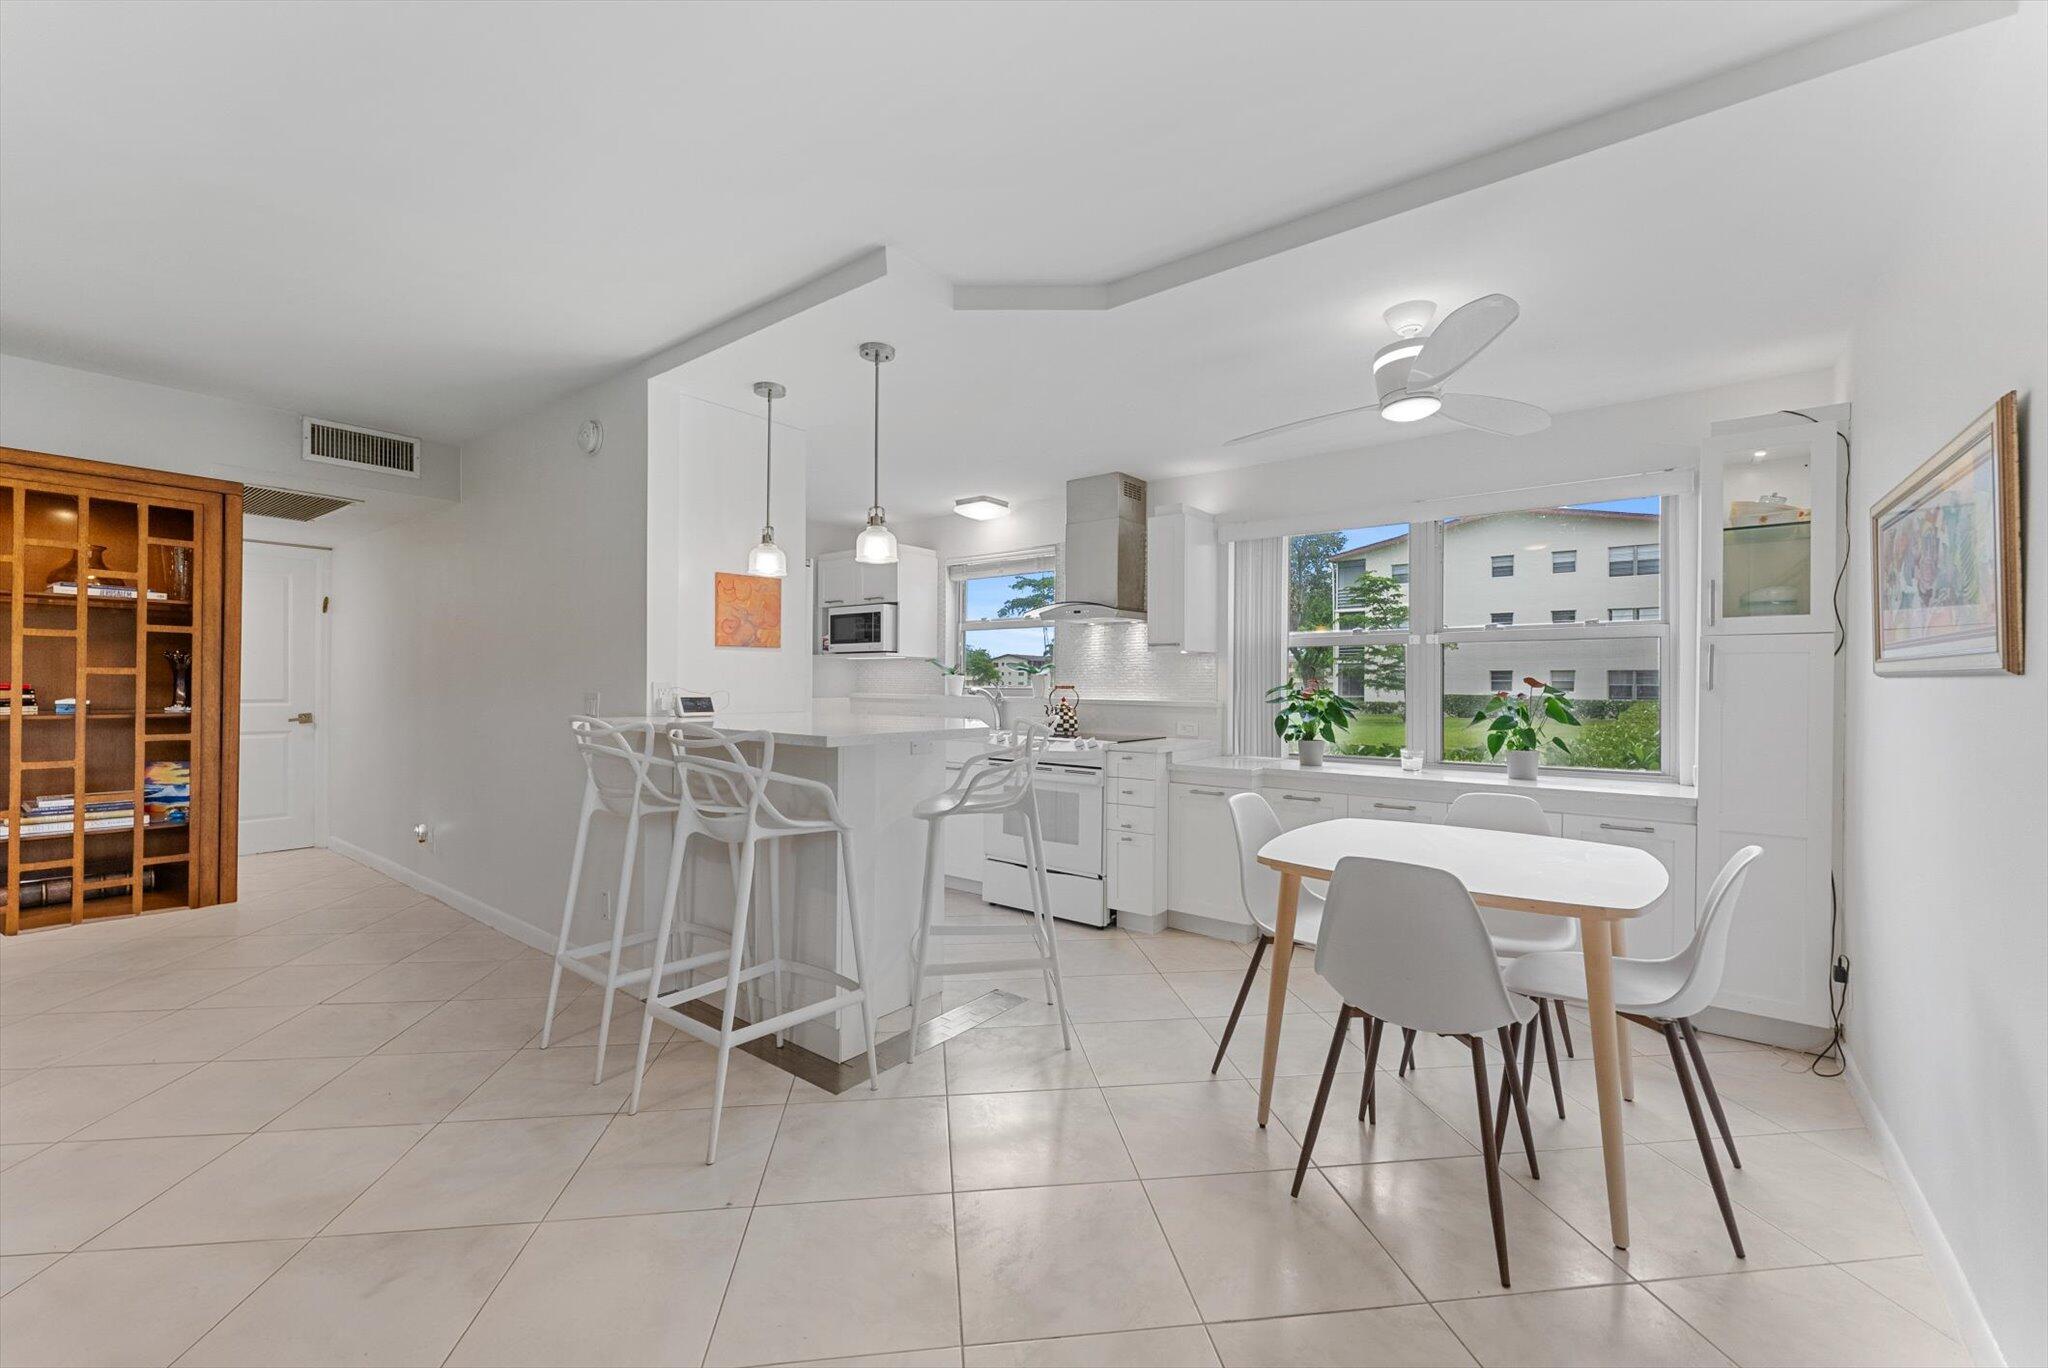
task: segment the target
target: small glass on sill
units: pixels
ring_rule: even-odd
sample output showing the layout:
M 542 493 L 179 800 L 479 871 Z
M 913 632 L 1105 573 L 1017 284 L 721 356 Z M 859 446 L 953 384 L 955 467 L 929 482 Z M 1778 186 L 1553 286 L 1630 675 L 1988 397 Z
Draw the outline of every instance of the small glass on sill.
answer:
M 1403 771 L 1409 773 L 1420 773 L 1424 767 L 1424 754 L 1420 749 L 1404 748 L 1400 751 L 1400 766 Z

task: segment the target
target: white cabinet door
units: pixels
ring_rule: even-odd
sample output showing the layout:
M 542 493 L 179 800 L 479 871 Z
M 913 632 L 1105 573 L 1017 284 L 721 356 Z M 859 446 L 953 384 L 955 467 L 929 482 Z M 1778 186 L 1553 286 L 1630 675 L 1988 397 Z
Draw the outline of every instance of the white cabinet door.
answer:
M 1347 816 L 1358 818 L 1433 823 L 1443 823 L 1448 811 L 1448 804 L 1443 803 L 1401 798 L 1380 798 L 1358 795 L 1349 797 Z
M 1829 1022 L 1828 979 L 1832 923 L 1830 882 L 1834 858 L 1836 661 L 1831 634 L 1710 636 L 1703 644 L 1700 722 L 1698 882 L 1706 888 L 1732 853 L 1754 843 L 1764 852 L 1750 870 L 1730 935 L 1726 973 L 1716 1006 L 1819 1027 Z
M 1170 838 L 1169 909 L 1250 926 L 1252 922 L 1243 904 L 1235 837 L 1227 806 L 1229 791 L 1219 786 L 1173 783 L 1169 800 Z
M 1280 820 L 1283 830 L 1293 830 L 1303 826 L 1348 815 L 1348 800 L 1345 794 L 1327 791 L 1269 788 L 1266 794 Z
M 981 881 L 984 852 L 984 818 L 956 818 L 951 820 L 926 824 L 944 843 L 942 862 L 943 872 L 948 879 L 976 882 Z M 948 765 L 947 776 L 949 784 L 958 777 L 958 765 Z
M 1155 912 L 1154 868 L 1155 836 L 1118 831 L 1107 844 L 1107 874 L 1109 906 L 1116 911 L 1144 915 Z
M 1562 819 L 1565 838 L 1628 846 L 1647 851 L 1663 864 L 1671 883 L 1665 896 L 1640 916 L 1622 924 L 1626 955 L 1638 958 L 1666 958 L 1679 952 L 1690 941 L 1695 922 L 1695 883 L 1696 829 L 1690 825 L 1623 818 L 1568 815 Z
M 897 602 L 898 565 L 894 564 L 865 564 L 854 562 L 855 587 L 859 601 L 866 603 Z
M 858 602 L 860 595 L 858 567 L 848 552 L 819 558 L 817 562 L 818 590 L 818 602 L 821 607 L 841 606 Z

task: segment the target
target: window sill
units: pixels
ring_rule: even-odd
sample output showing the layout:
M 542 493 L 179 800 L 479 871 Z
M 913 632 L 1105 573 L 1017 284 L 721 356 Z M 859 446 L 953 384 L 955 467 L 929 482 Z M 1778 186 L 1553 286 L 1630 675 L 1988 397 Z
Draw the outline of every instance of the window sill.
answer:
M 1698 789 L 1663 778 L 1636 778 L 1545 769 L 1536 782 L 1510 781 L 1503 772 L 1482 767 L 1431 766 L 1418 773 L 1404 772 L 1394 763 L 1331 762 L 1306 768 L 1294 757 L 1220 756 L 1173 764 L 1170 777 L 1175 782 L 1223 784 L 1245 789 L 1268 785 L 1385 797 L 1392 796 L 1447 802 L 1466 792 L 1512 792 L 1537 798 L 1548 811 L 1654 818 L 1690 823 L 1696 820 Z

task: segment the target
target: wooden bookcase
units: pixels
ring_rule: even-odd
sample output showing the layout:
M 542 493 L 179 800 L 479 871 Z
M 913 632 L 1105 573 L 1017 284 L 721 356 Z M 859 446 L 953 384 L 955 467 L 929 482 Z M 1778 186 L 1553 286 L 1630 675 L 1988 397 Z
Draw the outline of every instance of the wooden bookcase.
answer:
M 239 484 L 0 447 L 0 624 L 4 624 L 7 711 L 0 727 L 6 774 L 4 864 L 0 933 L 235 900 L 236 879 L 242 491 Z M 183 761 L 190 773 L 187 819 L 162 811 L 152 820 L 145 792 L 151 765 Z M 174 708 L 172 651 L 190 652 L 189 712 Z M 26 832 L 24 803 L 67 799 L 71 805 L 43 818 L 53 829 Z M 34 690 L 38 712 L 26 713 L 23 688 Z M 78 700 L 75 711 L 59 713 L 59 699 Z

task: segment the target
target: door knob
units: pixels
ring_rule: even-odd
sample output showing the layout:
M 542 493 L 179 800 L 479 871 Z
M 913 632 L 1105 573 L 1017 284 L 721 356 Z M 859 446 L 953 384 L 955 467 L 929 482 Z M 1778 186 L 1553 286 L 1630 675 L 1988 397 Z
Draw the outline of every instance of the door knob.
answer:
M 298 713 L 287 719 L 293 723 L 309 725 L 314 722 L 314 714 L 309 711 Z

